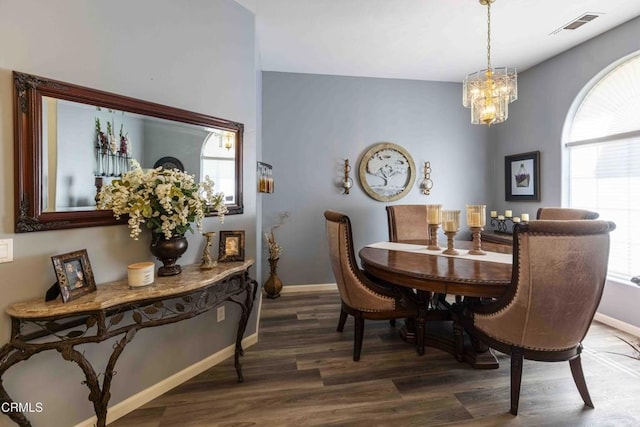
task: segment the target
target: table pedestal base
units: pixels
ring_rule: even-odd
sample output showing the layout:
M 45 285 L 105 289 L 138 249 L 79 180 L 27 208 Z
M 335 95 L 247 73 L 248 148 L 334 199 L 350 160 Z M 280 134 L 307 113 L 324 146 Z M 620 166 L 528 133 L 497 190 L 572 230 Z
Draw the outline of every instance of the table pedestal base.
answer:
M 476 344 L 475 348 L 470 337 L 465 332 L 462 338 L 462 350 L 459 349 L 460 346 L 456 344 L 455 333 L 455 326 L 453 320 L 437 321 L 427 321 L 425 329 L 424 342 L 426 346 L 438 349 L 454 355 L 458 361 L 467 363 L 476 369 L 497 369 L 499 366 L 498 360 L 493 353 L 488 347 Z M 409 322 L 409 327 L 406 325 L 401 328 L 400 333 L 403 339 L 408 343 L 415 344 L 416 336 Z

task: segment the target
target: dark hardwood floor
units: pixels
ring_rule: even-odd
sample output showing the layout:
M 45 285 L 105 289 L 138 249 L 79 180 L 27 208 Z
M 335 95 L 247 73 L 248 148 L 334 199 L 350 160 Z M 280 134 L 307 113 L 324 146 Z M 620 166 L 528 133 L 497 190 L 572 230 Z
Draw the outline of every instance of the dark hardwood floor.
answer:
M 246 349 L 243 361 L 245 383 L 237 383 L 232 359 L 225 361 L 111 424 L 115 427 L 196 426 L 424 426 L 448 425 L 499 426 L 640 426 L 640 361 L 610 352 L 632 355 L 634 351 L 617 337 L 625 334 L 595 322 L 584 342 L 583 367 L 595 409 L 585 407 L 573 382 L 567 362 L 552 363 L 525 361 L 519 411 L 517 418 L 509 414 L 509 357 L 498 353 L 501 366 L 496 370 L 475 370 L 446 353 L 428 347 L 425 356 L 417 356 L 414 347 L 402 341 L 397 330 L 384 321 L 366 321 L 361 362 L 352 362 L 353 318 L 349 319 L 344 333 L 336 333 L 340 303 L 337 292 L 283 294 L 278 300 L 263 300 L 258 344 Z

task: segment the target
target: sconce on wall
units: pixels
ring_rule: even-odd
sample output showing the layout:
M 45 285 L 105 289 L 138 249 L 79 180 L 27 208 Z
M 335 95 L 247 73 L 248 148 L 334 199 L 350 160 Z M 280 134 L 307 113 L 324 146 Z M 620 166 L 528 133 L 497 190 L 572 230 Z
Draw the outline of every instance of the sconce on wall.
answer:
M 349 164 L 349 160 L 345 158 L 344 165 L 344 175 L 343 179 L 341 183 L 341 187 L 343 188 L 343 194 L 348 195 L 353 184 L 353 179 L 349 177 L 349 174 L 351 170 L 351 166 Z
M 430 163 L 429 161 L 425 161 L 424 166 L 424 176 L 420 183 L 420 188 L 423 195 L 429 195 L 431 190 L 433 186 L 433 182 L 430 178 L 431 168 Z

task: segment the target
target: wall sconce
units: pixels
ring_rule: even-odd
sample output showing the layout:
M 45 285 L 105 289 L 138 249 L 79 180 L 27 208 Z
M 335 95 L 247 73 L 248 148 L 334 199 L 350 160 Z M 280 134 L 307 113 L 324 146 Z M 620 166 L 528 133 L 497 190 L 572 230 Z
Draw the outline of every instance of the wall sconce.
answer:
M 430 178 L 431 169 L 429 161 L 425 161 L 424 166 L 424 176 L 420 183 L 420 185 L 421 191 L 423 195 L 429 195 L 431 190 L 433 186 L 433 182 Z
M 233 146 L 233 142 L 232 137 L 235 135 L 231 132 L 225 132 L 225 137 L 224 148 L 227 148 L 225 149 L 230 150 Z
M 351 188 L 353 184 L 353 180 L 349 176 L 349 172 L 351 171 L 351 167 L 349 164 L 349 160 L 345 158 L 344 165 L 344 175 L 343 179 L 341 183 L 341 187 L 343 188 L 343 194 L 349 195 L 350 188 Z

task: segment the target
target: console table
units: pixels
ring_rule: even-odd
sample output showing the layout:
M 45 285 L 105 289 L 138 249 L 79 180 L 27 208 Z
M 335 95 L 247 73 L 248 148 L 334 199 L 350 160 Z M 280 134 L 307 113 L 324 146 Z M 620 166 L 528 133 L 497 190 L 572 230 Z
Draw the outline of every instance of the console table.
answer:
M 177 322 L 202 314 L 226 301 L 238 304 L 242 310 L 236 337 L 234 360 L 239 382 L 243 381 L 240 360 L 243 351 L 241 343 L 253 305 L 258 285 L 256 281 L 250 278 L 248 270 L 255 262 L 250 259 L 243 262 L 220 263 L 215 269 L 201 271 L 198 265 L 183 266 L 181 274 L 169 277 L 157 277 L 153 285 L 145 288 L 129 289 L 126 279 L 99 285 L 97 291 L 63 304 L 60 299 L 47 302 L 40 298 L 10 305 L 5 311 L 11 318 L 11 340 L 0 349 L 0 402 L 13 402 L 2 384 L 2 375 L 12 366 L 42 351 L 57 350 L 65 360 L 75 362 L 82 370 L 86 379 L 83 383 L 90 389 L 89 399 L 93 404 L 99 427 L 105 426 L 112 379 L 116 362 L 126 346 L 135 336 L 139 330 Z M 97 374 L 82 352 L 74 348 L 79 345 L 89 343 L 99 343 L 119 335 L 103 374 Z M 21 426 L 31 426 L 29 421 L 21 411 L 5 412 L 12 420 Z M 102 375 L 102 385 L 98 379 Z

